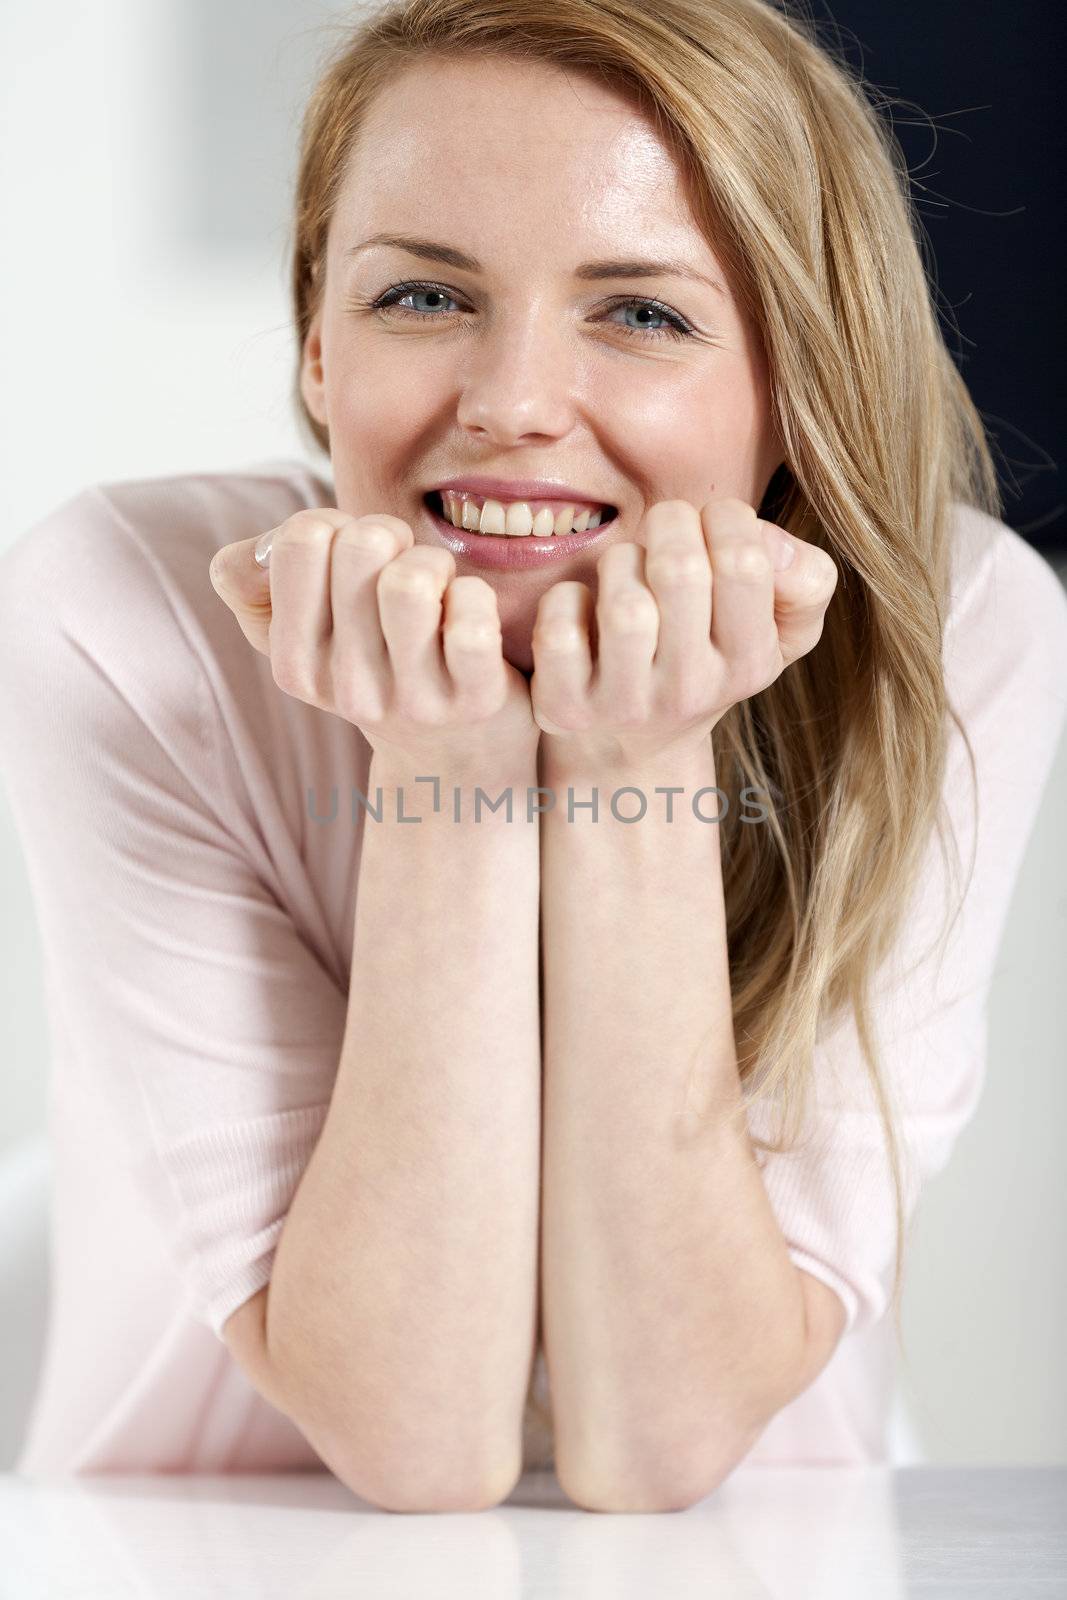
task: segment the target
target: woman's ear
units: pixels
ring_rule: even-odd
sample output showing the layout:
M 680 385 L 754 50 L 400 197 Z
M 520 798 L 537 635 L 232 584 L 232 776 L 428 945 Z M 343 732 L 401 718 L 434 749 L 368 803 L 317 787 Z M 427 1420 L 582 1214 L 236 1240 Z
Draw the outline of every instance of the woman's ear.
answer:
M 311 415 L 323 428 L 328 426 L 325 401 L 325 387 L 322 360 L 321 331 L 321 311 L 315 311 L 303 346 L 300 380 L 301 395 Z

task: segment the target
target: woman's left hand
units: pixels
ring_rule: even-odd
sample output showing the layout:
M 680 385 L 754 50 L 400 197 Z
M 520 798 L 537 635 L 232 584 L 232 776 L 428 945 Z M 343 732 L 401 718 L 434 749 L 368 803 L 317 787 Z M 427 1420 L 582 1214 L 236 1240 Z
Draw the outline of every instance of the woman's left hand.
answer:
M 837 565 L 825 551 L 757 518 L 754 508 L 739 499 L 721 499 L 697 508 L 683 500 L 658 501 L 644 514 L 638 540 L 609 546 L 597 561 L 598 591 L 595 607 L 597 658 L 594 670 L 589 634 L 592 593 L 581 581 L 560 581 L 541 595 L 532 636 L 534 672 L 529 685 L 534 718 L 556 754 L 601 757 L 616 764 L 645 766 L 650 759 L 694 750 L 731 706 L 769 687 L 787 666 L 816 646 L 837 580 Z M 791 564 L 778 567 L 781 552 L 792 549 Z

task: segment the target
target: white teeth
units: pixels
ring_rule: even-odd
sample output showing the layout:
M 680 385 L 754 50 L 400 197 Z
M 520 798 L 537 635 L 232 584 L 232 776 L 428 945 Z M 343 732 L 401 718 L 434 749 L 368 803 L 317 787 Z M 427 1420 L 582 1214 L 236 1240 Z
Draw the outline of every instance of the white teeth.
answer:
M 480 513 L 480 519 L 478 525 L 479 531 L 490 534 L 503 535 L 508 532 L 506 524 L 506 513 L 503 504 L 497 501 L 485 500 Z M 476 508 L 472 507 L 473 512 L 477 515 Z M 514 527 L 511 532 L 518 532 Z M 512 513 L 514 517 L 514 508 Z
M 481 508 L 460 493 L 441 490 L 445 519 L 457 527 L 470 531 L 515 537 L 535 537 L 564 536 L 600 526 L 603 508 L 591 512 L 585 507 L 577 515 L 575 506 L 562 507 L 555 515 L 550 507 L 544 507 L 534 515 L 527 501 L 505 504 L 497 500 L 487 499 Z

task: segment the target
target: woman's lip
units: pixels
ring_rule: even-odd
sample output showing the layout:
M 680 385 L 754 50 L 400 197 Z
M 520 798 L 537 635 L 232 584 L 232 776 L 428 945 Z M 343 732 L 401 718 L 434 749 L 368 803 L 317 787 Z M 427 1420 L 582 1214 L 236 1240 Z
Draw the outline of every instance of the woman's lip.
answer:
M 564 535 L 543 537 L 482 534 L 456 528 L 424 502 L 423 510 L 433 526 L 440 540 L 455 556 L 464 558 L 477 565 L 496 570 L 520 570 L 547 567 L 566 559 L 568 555 L 604 543 L 618 521 L 618 517 L 593 529 Z

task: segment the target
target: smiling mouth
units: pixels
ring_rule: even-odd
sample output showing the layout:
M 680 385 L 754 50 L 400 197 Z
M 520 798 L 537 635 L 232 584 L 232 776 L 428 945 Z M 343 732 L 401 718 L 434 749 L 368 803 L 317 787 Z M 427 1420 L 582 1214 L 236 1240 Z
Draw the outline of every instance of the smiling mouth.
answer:
M 429 490 L 423 496 L 423 503 L 432 513 L 459 532 L 475 533 L 480 537 L 497 538 L 502 537 L 524 539 L 535 538 L 541 541 L 549 538 L 564 543 L 574 535 L 570 532 L 557 534 L 552 530 L 547 535 L 521 534 L 494 534 L 482 533 L 480 529 L 460 528 L 447 517 L 441 490 Z M 603 527 L 618 517 L 617 508 L 606 504 L 600 513 L 599 526 Z M 573 531 L 577 533 L 584 531 L 584 525 Z M 583 507 L 587 516 L 589 510 Z

